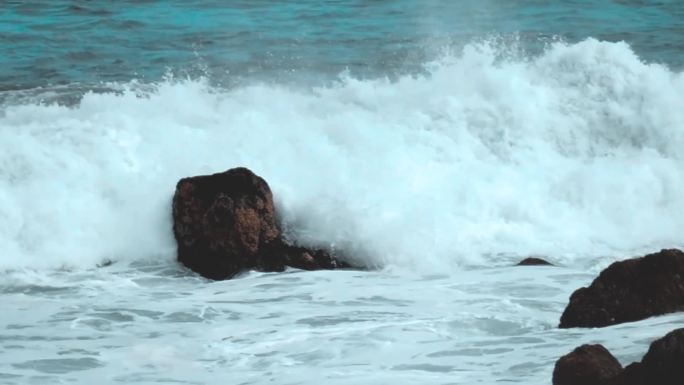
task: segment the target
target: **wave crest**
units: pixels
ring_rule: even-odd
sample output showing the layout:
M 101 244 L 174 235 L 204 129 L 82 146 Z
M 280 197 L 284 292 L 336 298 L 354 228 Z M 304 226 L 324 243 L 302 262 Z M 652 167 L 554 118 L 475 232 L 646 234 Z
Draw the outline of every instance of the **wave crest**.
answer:
M 227 90 L 212 88 L 202 81 L 165 81 L 143 95 L 130 88 L 120 93 L 86 94 L 77 106 L 39 105 L 5 106 L 0 119 L 0 248 L 0 268 L 91 266 L 104 259 L 174 258 L 175 248 L 171 233 L 169 204 L 175 181 L 184 176 L 214 172 L 241 165 L 249 167 L 269 181 L 290 235 L 307 244 L 333 243 L 372 263 L 434 271 L 475 264 L 506 263 L 513 257 L 542 253 L 561 263 L 577 265 L 595 264 L 598 257 L 617 258 L 658 247 L 682 245 L 680 233 L 684 220 L 676 214 L 684 210 L 684 164 L 679 150 L 684 144 L 683 75 L 660 65 L 643 63 L 625 43 L 610 43 L 589 39 L 576 44 L 553 43 L 540 56 L 523 58 L 502 57 L 501 50 L 486 44 L 467 46 L 461 53 L 430 64 L 427 76 L 405 76 L 395 81 L 343 78 L 334 86 L 305 90 L 263 84 Z

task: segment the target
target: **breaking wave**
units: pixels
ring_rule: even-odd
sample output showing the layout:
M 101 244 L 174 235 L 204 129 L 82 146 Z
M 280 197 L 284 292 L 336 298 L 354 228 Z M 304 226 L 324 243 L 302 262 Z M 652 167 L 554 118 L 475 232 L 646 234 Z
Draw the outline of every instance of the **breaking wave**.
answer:
M 590 265 L 599 257 L 622 258 L 641 251 L 684 244 L 684 159 L 680 154 L 684 144 L 684 75 L 661 65 L 642 62 L 626 43 L 610 43 L 589 39 L 576 44 L 554 43 L 537 57 L 508 58 L 497 48 L 487 44 L 469 45 L 460 54 L 447 56 L 427 66 L 427 74 L 387 79 L 361 80 L 344 77 L 331 86 L 306 90 L 265 84 L 229 89 L 214 88 L 201 80 L 161 82 L 150 92 L 138 92 L 130 85 L 121 93 L 86 93 L 76 106 L 33 104 L 3 106 L 0 118 L 0 268 L 86 267 L 108 259 L 175 258 L 175 245 L 171 232 L 170 201 L 176 181 L 183 176 L 216 172 L 236 166 L 247 166 L 270 182 L 288 232 L 302 243 L 333 244 L 373 264 L 435 271 L 467 265 L 507 263 L 518 256 L 544 255 L 561 264 Z

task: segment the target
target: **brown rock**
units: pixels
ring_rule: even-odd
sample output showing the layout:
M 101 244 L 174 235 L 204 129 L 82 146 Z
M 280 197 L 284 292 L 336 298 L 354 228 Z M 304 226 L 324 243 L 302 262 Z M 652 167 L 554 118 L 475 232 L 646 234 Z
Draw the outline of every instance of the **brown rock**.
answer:
M 560 358 L 556 363 L 553 373 L 553 385 L 604 385 L 609 380 L 620 374 L 623 368 L 607 349 L 601 345 L 582 345 L 570 353 Z
M 639 320 L 658 315 L 684 310 L 684 254 L 681 250 L 671 249 L 641 257 L 614 263 L 600 273 L 589 287 L 581 288 L 573 293 L 560 321 L 559 328 L 582 327 L 600 327 Z
M 333 269 L 350 267 L 349 265 L 339 260 L 327 251 L 318 249 L 309 249 L 301 247 L 289 246 L 285 246 L 280 253 L 286 257 L 286 265 L 305 270 Z
M 651 383 L 655 383 L 665 385 L 684 384 L 684 329 L 678 329 L 669 333 L 664 337 L 652 343 L 647 353 L 642 360 L 642 365 L 643 369 Z
M 562 357 L 557 361 L 553 374 L 553 385 L 684 385 L 684 328 L 680 328 L 653 342 L 641 362 L 632 363 L 623 369 L 615 358 L 601 345 L 584 345 L 576 349 L 571 353 Z
M 266 271 L 282 271 L 288 266 L 310 270 L 349 267 L 325 251 L 292 246 L 283 241 L 277 221 L 271 190 L 266 182 L 246 168 L 235 168 L 222 173 L 181 179 L 177 184 L 172 206 L 174 235 L 178 246 L 178 259 L 184 265 L 207 278 L 216 279 L 230 278 L 241 271 L 251 269 Z
M 654 341 L 640 363 L 636 363 L 629 365 L 621 375 L 610 385 L 679 385 L 684 384 L 684 329 L 676 329 L 660 339 Z
M 256 267 L 256 262 L 262 251 L 267 249 L 270 243 L 275 241 L 281 236 L 275 220 L 275 212 L 271 191 L 266 182 L 245 168 L 235 168 L 223 173 L 181 179 L 177 185 L 173 201 L 174 234 L 178 245 L 178 260 L 188 267 L 206 277 L 214 279 L 230 278 L 241 270 Z
M 178 260 L 189 268 L 210 279 L 228 279 L 241 271 L 249 269 L 264 271 L 282 271 L 288 266 L 309 270 L 345 268 L 349 266 L 327 251 L 288 245 L 282 238 L 276 217 L 271 190 L 264 180 L 246 168 L 235 168 L 221 173 L 181 179 L 176 186 L 176 192 L 173 197 L 173 231 L 178 247 Z

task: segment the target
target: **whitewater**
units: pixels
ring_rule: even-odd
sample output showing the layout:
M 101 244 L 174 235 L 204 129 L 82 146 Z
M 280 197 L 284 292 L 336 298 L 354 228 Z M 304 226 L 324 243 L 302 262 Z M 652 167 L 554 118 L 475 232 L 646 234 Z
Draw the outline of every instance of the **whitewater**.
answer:
M 611 262 L 669 247 L 683 247 L 684 209 L 684 73 L 665 64 L 643 61 L 627 43 L 589 38 L 573 44 L 556 40 L 534 55 L 490 41 L 475 42 L 426 63 L 420 73 L 389 77 L 360 78 L 345 72 L 325 85 L 301 86 L 264 81 L 224 88 L 204 78 L 169 77 L 157 82 L 111 82 L 69 104 L 50 101 L 52 90 L 6 91 L 0 111 L 0 295 L 6 307 L 0 323 L 0 384 L 98 383 L 279 384 L 439 384 L 550 383 L 554 361 L 583 342 L 603 343 L 624 365 L 641 358 L 651 341 L 684 323 L 684 315 L 676 314 L 600 329 L 558 330 L 556 326 L 570 294 Z M 176 182 L 182 177 L 222 171 L 237 166 L 247 166 L 270 184 L 286 235 L 296 243 L 340 249 L 369 271 L 286 272 L 281 274 L 249 273 L 230 281 L 208 282 L 175 263 L 175 244 L 171 230 L 170 202 Z M 527 256 L 542 256 L 558 267 L 511 267 Z

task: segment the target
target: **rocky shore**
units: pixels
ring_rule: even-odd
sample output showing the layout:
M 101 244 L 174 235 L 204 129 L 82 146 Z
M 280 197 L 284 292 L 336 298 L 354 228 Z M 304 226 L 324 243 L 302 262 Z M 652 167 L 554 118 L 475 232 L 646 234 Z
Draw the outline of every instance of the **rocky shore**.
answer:
M 571 295 L 569 303 L 561 317 L 559 328 L 586 327 L 604 327 L 684 310 L 684 253 L 676 249 L 669 249 L 637 258 L 616 262 L 601 272 L 589 287 L 580 288 Z M 624 368 L 603 345 L 583 345 L 557 360 L 553 374 L 553 385 L 684 385 L 684 329 L 677 329 L 651 344 L 650 349 L 641 362 L 631 364 Z
M 653 342 L 641 362 L 633 363 L 624 368 L 612 354 L 602 345 L 583 345 L 577 348 L 572 352 L 560 358 L 556 363 L 553 374 L 553 385 L 679 385 L 684 384 L 684 328 L 674 330 L 663 337 Z
M 289 267 L 310 270 L 347 268 L 352 265 L 331 250 L 309 248 L 289 243 L 283 236 L 270 188 L 266 181 L 246 168 L 234 168 L 221 173 L 183 178 L 177 184 L 172 204 L 173 230 L 178 249 L 178 261 L 204 277 L 216 280 L 229 279 L 246 270 L 277 272 Z M 572 294 L 560 320 L 559 328 L 594 328 L 641 320 L 650 317 L 684 310 L 684 253 L 676 249 L 667 249 L 646 256 L 615 262 L 600 273 L 590 286 L 578 289 Z M 684 329 L 678 329 L 653 343 L 641 362 L 631 364 L 624 368 L 603 345 L 583 345 L 557 360 L 553 374 L 553 385 L 684 385 Z M 519 266 L 554 266 L 545 260 L 534 256 L 520 261 Z

